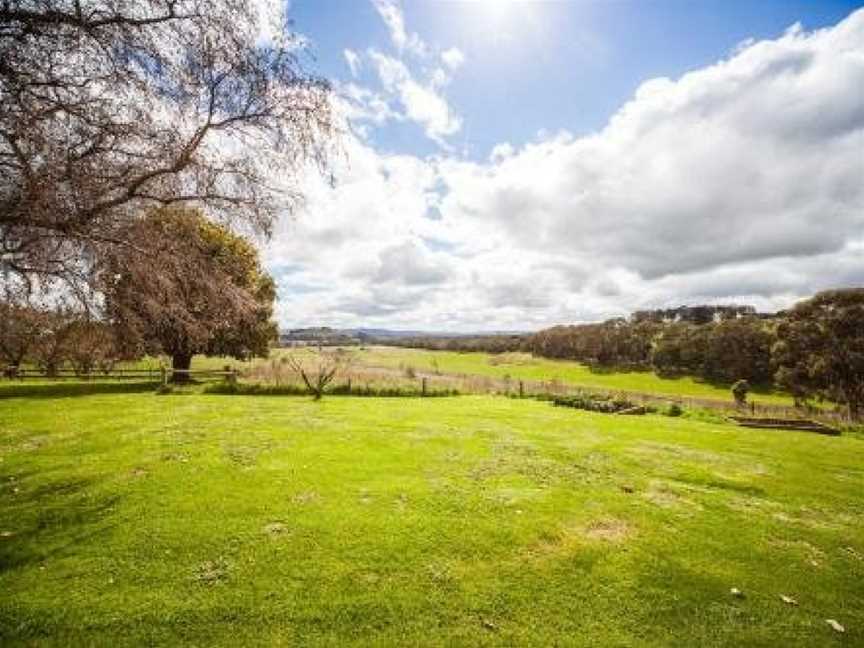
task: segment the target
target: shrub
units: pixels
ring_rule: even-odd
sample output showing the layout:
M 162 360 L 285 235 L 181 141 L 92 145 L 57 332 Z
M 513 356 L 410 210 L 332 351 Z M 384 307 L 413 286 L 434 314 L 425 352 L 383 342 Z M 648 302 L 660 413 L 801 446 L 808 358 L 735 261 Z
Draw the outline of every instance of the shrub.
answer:
M 746 405 L 747 396 L 750 388 L 748 381 L 744 379 L 741 379 L 734 383 L 731 388 L 734 399 L 737 405 L 742 406 Z
M 680 417 L 683 413 L 683 409 L 676 403 L 671 403 L 668 407 L 663 413 L 667 416 L 674 417 Z
M 459 396 L 459 391 L 455 389 L 427 389 L 424 395 L 419 387 L 381 387 L 343 384 L 332 387 L 325 392 L 329 395 L 336 395 L 366 397 L 438 397 Z M 310 395 L 309 390 L 298 385 L 266 385 L 255 383 L 239 383 L 235 384 L 217 383 L 206 387 L 203 392 L 212 394 L 233 395 L 259 395 L 266 396 L 289 395 L 293 396 L 302 395 Z
M 589 395 L 558 396 L 553 398 L 552 402 L 554 406 L 569 407 L 589 411 L 605 413 L 615 413 L 633 407 L 633 403 L 619 396 L 612 400 L 607 396 L 588 394 Z

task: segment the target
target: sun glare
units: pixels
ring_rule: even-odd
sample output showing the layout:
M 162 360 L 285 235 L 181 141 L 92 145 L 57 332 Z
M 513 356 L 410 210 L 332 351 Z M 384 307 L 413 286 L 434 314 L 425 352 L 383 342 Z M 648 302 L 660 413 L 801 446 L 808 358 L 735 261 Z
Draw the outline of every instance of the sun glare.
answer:
M 515 8 L 521 9 L 531 4 L 531 0 L 470 0 L 472 4 L 479 6 L 486 13 L 496 16 L 504 16 L 514 13 Z

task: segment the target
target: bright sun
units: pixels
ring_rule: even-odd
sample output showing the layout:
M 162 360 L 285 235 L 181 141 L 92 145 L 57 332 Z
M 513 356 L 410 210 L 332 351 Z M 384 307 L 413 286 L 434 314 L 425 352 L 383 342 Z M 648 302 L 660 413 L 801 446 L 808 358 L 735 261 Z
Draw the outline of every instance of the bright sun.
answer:
M 495 19 L 496 21 L 504 19 L 510 18 L 523 10 L 530 4 L 532 0 L 472 0 L 472 4 L 477 5 L 487 16 Z
M 514 5 L 518 3 L 518 0 L 477 0 L 484 8 L 485 10 L 497 13 L 502 13 L 511 9 Z

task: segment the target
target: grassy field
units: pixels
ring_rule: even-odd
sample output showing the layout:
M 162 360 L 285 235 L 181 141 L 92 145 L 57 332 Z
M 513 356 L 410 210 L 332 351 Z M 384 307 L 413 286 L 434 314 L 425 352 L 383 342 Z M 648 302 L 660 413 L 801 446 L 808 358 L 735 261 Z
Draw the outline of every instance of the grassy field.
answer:
M 0 399 L 0 642 L 4 645 L 341 645 L 804 646 L 864 645 L 864 442 L 861 438 L 750 430 L 666 416 L 617 417 L 553 407 L 542 402 L 485 396 L 433 399 L 306 398 L 94 393 L 64 397 L 64 387 L 45 392 L 36 387 L 28 397 Z M 827 625 L 826 618 L 846 626 L 842 635 Z M 729 588 L 740 588 L 745 598 L 731 597 Z
M 729 388 L 698 381 L 690 377 L 662 378 L 651 372 L 594 372 L 586 365 L 576 362 L 541 358 L 521 353 L 511 353 L 496 355 L 484 353 L 465 353 L 386 347 L 370 347 L 358 352 L 360 363 L 392 367 L 411 366 L 421 371 L 502 377 L 535 381 L 548 381 L 555 380 L 573 385 L 605 390 L 625 390 L 664 395 L 714 399 L 728 401 L 732 400 Z M 751 393 L 752 399 L 758 402 L 792 405 L 791 398 L 784 394 L 768 393 Z
M 594 372 L 586 365 L 576 362 L 541 358 L 522 353 L 491 354 L 475 352 L 465 353 L 380 346 L 347 348 L 355 357 L 355 367 L 384 367 L 394 369 L 409 369 L 432 374 L 482 376 L 541 382 L 554 381 L 575 386 L 601 390 L 624 390 L 666 396 L 706 399 L 728 402 L 733 401 L 729 387 L 702 382 L 690 377 L 662 378 L 651 372 Z M 267 363 L 268 360 L 256 359 L 245 364 L 229 358 L 210 358 L 195 356 L 192 369 L 220 369 L 227 365 L 245 368 Z M 760 403 L 792 406 L 792 400 L 787 394 L 755 390 L 750 395 L 750 400 Z M 269 362 L 276 360 L 283 354 L 299 352 L 291 349 L 273 349 Z M 162 359 L 148 358 L 134 365 L 138 367 L 158 366 Z

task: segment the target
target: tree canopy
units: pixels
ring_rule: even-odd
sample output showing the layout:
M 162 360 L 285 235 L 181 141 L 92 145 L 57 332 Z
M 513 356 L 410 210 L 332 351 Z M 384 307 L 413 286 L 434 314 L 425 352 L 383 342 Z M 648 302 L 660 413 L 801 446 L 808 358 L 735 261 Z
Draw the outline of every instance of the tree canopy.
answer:
M 142 254 L 117 248 L 105 258 L 99 270 L 99 285 L 105 297 L 105 312 L 126 346 L 134 346 L 137 352 L 163 352 L 171 356 L 174 369 L 187 370 L 194 354 L 225 355 L 243 359 L 256 355 L 266 355 L 269 345 L 278 335 L 277 327 L 271 320 L 275 290 L 273 279 L 262 270 L 256 249 L 251 243 L 208 219 L 197 209 L 165 208 L 150 212 L 130 226 L 126 236 L 132 241 L 145 241 L 160 253 Z
M 204 205 L 211 214 L 267 233 L 275 216 L 298 197 L 289 189 L 279 189 L 271 179 L 277 174 L 284 178 L 308 159 L 323 161 L 322 147 L 332 132 L 328 82 L 303 70 L 301 41 L 288 32 L 284 10 L 263 23 L 260 2 L 244 0 L 9 0 L 0 5 L 0 263 L 25 278 L 48 276 L 88 281 L 97 246 L 147 244 L 129 239 L 126 224 L 144 209 L 169 205 Z
M 774 348 L 774 356 L 777 367 L 776 381 L 799 399 L 811 397 L 826 398 L 847 404 L 852 419 L 859 419 L 864 411 L 864 287 L 821 292 L 810 299 L 801 302 L 789 311 L 777 330 L 778 340 Z

